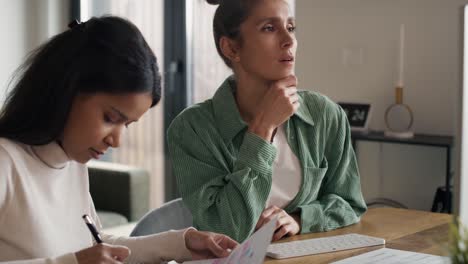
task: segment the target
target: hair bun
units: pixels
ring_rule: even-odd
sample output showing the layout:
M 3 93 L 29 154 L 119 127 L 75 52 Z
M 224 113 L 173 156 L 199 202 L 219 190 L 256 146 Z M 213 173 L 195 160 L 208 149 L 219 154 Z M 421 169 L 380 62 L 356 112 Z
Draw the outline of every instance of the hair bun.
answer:
M 206 0 L 209 4 L 214 5 L 219 5 L 221 1 L 222 0 Z

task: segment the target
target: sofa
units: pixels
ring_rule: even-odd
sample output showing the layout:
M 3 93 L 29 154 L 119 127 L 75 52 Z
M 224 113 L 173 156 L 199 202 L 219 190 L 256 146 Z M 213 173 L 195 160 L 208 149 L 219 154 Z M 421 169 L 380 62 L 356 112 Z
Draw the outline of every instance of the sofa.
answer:
M 97 212 L 103 228 L 108 228 L 126 224 L 126 223 L 138 221 L 143 215 L 149 211 L 149 173 L 143 169 L 114 163 L 98 161 L 89 161 L 88 166 L 90 188 L 90 192 Z

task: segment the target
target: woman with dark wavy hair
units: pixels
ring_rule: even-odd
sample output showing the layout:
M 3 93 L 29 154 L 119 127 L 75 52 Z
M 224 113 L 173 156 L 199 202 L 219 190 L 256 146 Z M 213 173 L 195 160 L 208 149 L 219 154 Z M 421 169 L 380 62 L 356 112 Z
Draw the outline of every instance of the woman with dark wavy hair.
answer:
M 156 58 L 138 29 L 130 22 L 121 18 L 109 16 L 91 19 L 85 23 L 71 23 L 71 29 L 55 36 L 32 53 L 19 71 L 17 80 L 7 99 L 0 116 L 0 262 L 31 263 L 117 263 L 122 262 L 155 263 L 175 259 L 181 261 L 192 258 L 222 257 L 228 255 L 228 250 L 237 244 L 225 235 L 198 231 L 192 228 L 135 238 L 119 237 L 102 234 L 103 243 L 93 242 L 91 234 L 81 218 L 85 213 L 99 223 L 89 191 L 88 174 L 85 163 L 104 154 L 108 148 L 119 148 L 122 132 L 158 102 L 161 96 L 161 84 Z

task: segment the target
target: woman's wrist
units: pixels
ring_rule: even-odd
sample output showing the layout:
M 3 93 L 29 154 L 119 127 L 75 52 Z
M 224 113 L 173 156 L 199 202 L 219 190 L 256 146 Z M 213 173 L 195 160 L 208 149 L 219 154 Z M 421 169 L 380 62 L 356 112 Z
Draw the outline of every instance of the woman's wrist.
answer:
M 249 125 L 248 132 L 249 132 L 253 133 L 262 138 L 266 141 L 271 142 L 276 127 L 262 125 L 258 122 L 254 121 L 250 124 Z

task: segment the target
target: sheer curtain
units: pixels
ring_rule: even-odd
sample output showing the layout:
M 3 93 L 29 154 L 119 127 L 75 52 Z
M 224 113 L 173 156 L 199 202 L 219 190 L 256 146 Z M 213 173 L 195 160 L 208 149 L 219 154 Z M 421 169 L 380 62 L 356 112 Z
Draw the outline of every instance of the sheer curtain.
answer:
M 164 144 L 165 136 L 163 122 L 163 98 L 160 103 L 148 111 L 137 123 L 132 123 L 122 138 L 121 147 L 117 149 L 113 149 L 109 156 L 104 158 L 108 161 L 144 168 L 150 173 L 150 206 L 154 208 L 160 206 L 164 201 Z M 92 16 L 100 16 L 106 14 L 111 14 L 127 18 L 135 24 L 140 30 L 157 57 L 160 70 L 163 73 L 163 42 L 164 0 L 82 0 L 81 5 L 81 14 L 83 22 Z
M 214 93 L 224 79 L 233 73 L 224 63 L 217 52 L 214 40 L 212 27 L 214 14 L 217 6 L 211 5 L 206 2 L 206 0 L 190 0 L 194 2 L 193 7 L 192 25 L 194 30 L 192 47 L 193 61 L 193 79 L 193 102 L 196 103 L 201 102 L 212 97 Z

